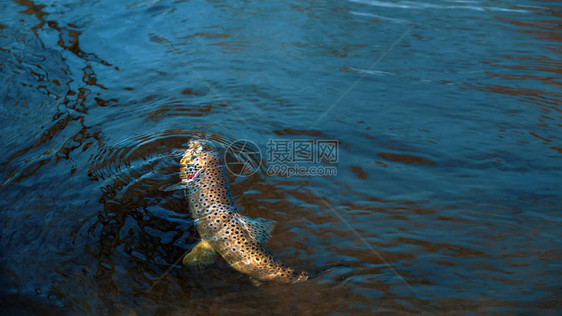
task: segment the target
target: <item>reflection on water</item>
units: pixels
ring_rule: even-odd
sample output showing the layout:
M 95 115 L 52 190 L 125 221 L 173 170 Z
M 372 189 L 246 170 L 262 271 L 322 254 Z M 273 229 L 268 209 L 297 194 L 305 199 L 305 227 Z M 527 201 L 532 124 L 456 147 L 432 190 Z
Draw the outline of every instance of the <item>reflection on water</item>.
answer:
M 20 0 L 0 3 L 4 18 L 0 20 L 1 115 L 0 138 L 0 305 L 5 312 L 93 314 L 136 313 L 194 314 L 243 313 L 357 314 L 371 312 L 527 312 L 560 310 L 561 199 L 562 109 L 560 46 L 560 11 L 552 1 L 510 1 L 321 1 L 230 4 L 222 1 L 55 2 Z M 268 218 L 279 222 L 267 246 L 289 266 L 314 272 L 334 268 L 305 283 L 292 286 L 268 284 L 258 288 L 221 260 L 210 266 L 190 268 L 176 263 L 199 241 L 182 194 L 158 189 L 178 181 L 179 160 L 188 141 L 196 136 L 211 139 L 225 147 L 239 138 L 254 141 L 264 153 L 269 140 L 338 140 L 340 145 L 336 177 L 267 176 L 267 162 L 248 178 L 229 174 L 233 195 L 247 216 Z

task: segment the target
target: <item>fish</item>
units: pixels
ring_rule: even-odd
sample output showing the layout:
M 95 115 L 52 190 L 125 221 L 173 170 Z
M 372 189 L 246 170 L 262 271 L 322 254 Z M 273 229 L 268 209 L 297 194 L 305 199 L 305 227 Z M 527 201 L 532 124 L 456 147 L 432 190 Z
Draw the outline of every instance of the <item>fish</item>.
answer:
M 251 282 L 257 287 L 266 282 L 274 282 L 288 284 L 293 284 L 305 281 L 311 277 L 310 272 L 296 270 L 285 265 L 263 245 L 270 238 L 276 221 L 260 218 L 250 218 L 241 214 L 232 196 L 229 185 L 225 165 L 222 161 L 218 151 L 212 142 L 204 139 L 194 139 L 189 142 L 188 147 L 180 161 L 180 184 L 175 185 L 173 189 L 183 189 L 188 202 L 189 211 L 201 240 L 182 260 L 183 264 L 191 266 L 201 264 L 206 265 L 214 262 L 218 254 L 234 269 L 250 277 Z

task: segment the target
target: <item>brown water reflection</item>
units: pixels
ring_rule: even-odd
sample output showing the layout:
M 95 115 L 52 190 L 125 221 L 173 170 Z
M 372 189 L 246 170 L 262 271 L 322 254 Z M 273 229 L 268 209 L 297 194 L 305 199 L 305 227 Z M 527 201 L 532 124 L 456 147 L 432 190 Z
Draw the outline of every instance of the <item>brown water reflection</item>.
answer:
M 432 161 L 424 158 L 411 155 L 398 154 L 386 153 L 379 153 L 378 156 L 389 161 L 400 162 L 407 164 L 428 165 L 433 165 L 436 163 Z
M 558 127 L 562 126 L 562 110 L 560 106 L 562 102 L 562 93 L 559 92 L 562 85 L 559 74 L 562 74 L 562 64 L 559 58 L 552 57 L 546 54 L 538 56 L 523 45 L 515 54 L 504 54 L 496 58 L 480 62 L 490 68 L 487 72 L 488 78 L 492 81 L 497 78 L 506 83 L 512 83 L 512 85 L 500 85 L 496 84 L 484 85 L 477 85 L 469 84 L 473 89 L 512 96 L 516 97 L 535 109 L 537 124 L 534 130 L 527 133 L 544 143 L 559 142 L 556 132 L 550 131 L 551 123 Z M 514 31 L 553 45 L 545 45 L 556 54 L 560 52 L 558 48 L 562 40 L 562 36 L 559 30 L 559 21 L 560 13 L 557 7 L 550 7 L 546 9 L 536 9 L 537 15 L 546 17 L 539 19 L 520 19 L 497 17 L 499 21 L 514 26 Z M 554 146 L 548 147 L 560 153 L 559 146 Z M 531 138 L 525 138 L 522 143 L 532 142 Z M 530 38 L 525 45 L 535 45 Z M 541 85 L 543 89 L 533 88 Z
M 186 205 L 182 195 L 154 190 L 170 180 L 142 179 L 142 174 L 156 167 L 148 163 L 137 169 L 129 169 L 126 173 L 105 180 L 100 201 L 104 208 L 88 229 L 90 236 L 99 240 L 97 262 L 94 267 L 96 287 L 106 312 L 127 312 L 127 304 L 122 295 L 129 295 L 153 302 L 155 309 L 175 314 L 190 312 L 212 313 L 229 311 L 227 304 L 232 304 L 237 300 L 243 300 L 244 304 L 230 307 L 238 313 L 246 311 L 263 312 L 262 301 L 267 300 L 268 310 L 283 313 L 294 311 L 301 313 L 327 313 L 339 310 L 348 298 L 366 305 L 375 297 L 381 300 L 381 307 L 396 309 L 396 295 L 390 295 L 376 281 L 388 268 L 361 245 L 350 230 L 340 228 L 342 223 L 329 214 L 312 210 L 323 206 L 315 195 L 299 189 L 310 185 L 305 181 L 286 180 L 271 183 L 257 174 L 247 178 L 236 178 L 230 175 L 233 194 L 245 211 L 245 215 L 272 219 L 279 221 L 268 247 L 289 265 L 311 271 L 321 269 L 312 262 L 323 261 L 327 266 L 340 265 L 343 270 L 336 275 L 333 283 L 330 272 L 302 285 L 287 287 L 271 284 L 255 289 L 248 280 L 221 261 L 212 266 L 192 269 L 176 265 L 166 274 L 166 270 L 199 240 L 187 214 Z M 101 181 L 110 169 L 118 170 L 120 165 L 131 165 L 134 161 L 159 151 L 172 152 L 190 139 L 176 136 L 156 139 L 136 148 L 120 148 L 114 155 L 108 154 L 100 166 L 94 166 L 89 174 L 98 175 L 92 180 Z M 404 208 L 377 208 L 370 210 L 392 215 L 399 213 L 432 214 L 422 210 L 412 202 L 404 201 Z M 415 260 L 415 254 L 382 250 L 381 254 L 389 264 Z M 374 242 L 371 244 L 379 249 L 393 248 L 392 244 L 419 244 L 424 242 L 399 238 L 393 241 Z M 347 204 L 354 219 L 369 214 L 358 211 L 370 209 L 360 205 Z M 369 294 L 353 293 L 354 286 L 346 285 L 348 279 L 356 279 Z M 176 164 L 158 170 L 161 175 L 175 174 Z M 373 231 L 357 228 L 365 238 L 371 238 Z M 308 301 L 317 303 L 302 304 L 303 293 Z M 397 201 L 373 200 L 393 205 Z M 343 262 L 337 259 L 343 256 L 350 259 Z M 421 284 L 429 284 L 427 280 L 420 279 Z M 134 285 L 129 291 L 126 284 Z M 376 267 L 364 266 L 368 262 Z

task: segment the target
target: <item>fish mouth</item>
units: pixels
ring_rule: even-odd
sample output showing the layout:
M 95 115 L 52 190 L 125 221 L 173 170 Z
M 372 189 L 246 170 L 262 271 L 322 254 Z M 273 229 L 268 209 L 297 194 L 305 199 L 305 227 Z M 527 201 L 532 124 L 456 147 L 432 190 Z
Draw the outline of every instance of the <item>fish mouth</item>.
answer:
M 204 151 L 205 147 L 208 147 L 209 145 L 205 140 L 197 139 L 193 139 L 195 140 L 190 140 L 190 141 L 186 150 L 181 160 L 181 164 L 184 165 L 189 165 L 193 160 L 193 158 L 200 154 Z
M 210 160 L 216 149 L 212 143 L 204 139 L 191 139 L 180 162 L 181 166 L 180 171 L 180 176 L 184 183 L 190 182 L 204 169 L 211 163 Z
M 194 140 L 190 140 L 187 150 L 194 150 L 199 147 L 201 147 L 201 146 L 204 141 L 205 140 L 197 139 L 192 139 Z
M 202 142 L 199 140 L 191 140 L 189 143 L 184 155 L 184 157 L 189 155 L 193 155 L 197 153 L 202 151 Z
M 184 155 L 184 158 L 190 154 L 193 155 L 199 154 L 205 152 L 211 152 L 215 151 L 215 148 L 211 142 L 204 139 L 192 139 L 194 140 L 190 140 L 187 148 Z

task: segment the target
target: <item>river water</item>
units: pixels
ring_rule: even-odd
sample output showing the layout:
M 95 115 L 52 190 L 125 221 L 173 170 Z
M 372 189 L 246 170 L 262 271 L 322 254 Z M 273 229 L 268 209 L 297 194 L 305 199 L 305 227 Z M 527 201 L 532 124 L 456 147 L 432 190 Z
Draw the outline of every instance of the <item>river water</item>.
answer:
M 300 1 L 42 1 L 18 0 L 0 2 L 0 151 L 0 307 L 6 314 L 270 314 L 461 313 L 466 312 L 521 313 L 562 310 L 562 90 L 562 9 L 556 1 L 404 0 Z M 245 215 L 278 221 L 267 247 L 287 264 L 302 270 L 323 272 L 313 279 L 293 286 L 266 284 L 258 288 L 222 260 L 208 266 L 189 268 L 177 261 L 199 241 L 181 191 L 162 191 L 161 187 L 178 182 L 179 158 L 189 140 L 198 137 L 215 140 L 229 161 L 260 164 L 253 174 L 228 173 L 233 194 Z M 256 146 L 262 155 L 237 155 L 225 148 L 238 139 Z M 298 157 L 304 173 L 295 174 Z M 275 160 L 282 154 L 294 155 L 283 161 Z

